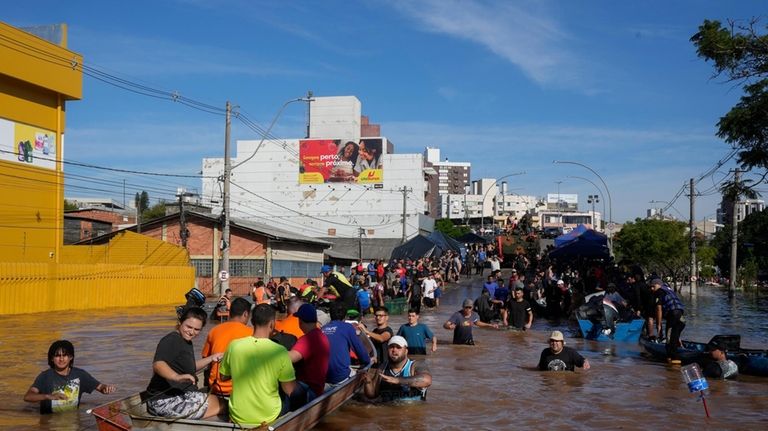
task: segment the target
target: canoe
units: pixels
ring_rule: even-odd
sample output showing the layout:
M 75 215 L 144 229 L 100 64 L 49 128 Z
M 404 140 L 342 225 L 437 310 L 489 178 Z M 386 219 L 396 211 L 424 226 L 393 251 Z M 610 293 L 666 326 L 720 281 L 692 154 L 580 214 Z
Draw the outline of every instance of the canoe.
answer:
M 736 363 L 740 374 L 768 377 L 768 350 L 750 349 L 744 349 L 740 347 L 740 335 L 715 335 L 710 342 L 718 342 L 726 347 L 727 357 Z M 698 363 L 703 368 L 713 360 L 707 350 L 707 343 L 682 340 L 678 352 L 682 364 Z M 640 343 L 648 354 L 654 359 L 660 361 L 667 361 L 666 343 L 644 337 L 640 339 Z
M 636 342 L 640 339 L 644 323 L 644 319 L 635 319 L 628 322 L 617 322 L 615 332 L 612 336 L 603 333 L 603 328 L 602 324 L 594 322 L 588 319 L 578 319 L 579 326 L 582 334 L 585 339 L 600 341 Z
M 228 421 L 226 417 L 216 417 L 203 420 L 179 419 L 153 416 L 148 413 L 146 407 L 146 392 L 142 392 L 95 407 L 88 412 L 95 417 L 98 431 L 158 430 L 177 431 L 200 431 L 245 430 L 242 426 Z M 354 367 L 357 373 L 336 386 L 328 390 L 308 404 L 297 410 L 285 414 L 269 425 L 246 429 L 271 431 L 301 431 L 311 429 L 326 416 L 338 408 L 360 391 L 364 383 L 364 377 L 370 368 L 370 364 L 364 367 Z M 369 338 L 363 334 L 358 334 L 371 355 L 371 359 L 375 357 L 375 350 Z M 205 382 L 201 372 L 198 376 L 198 382 Z

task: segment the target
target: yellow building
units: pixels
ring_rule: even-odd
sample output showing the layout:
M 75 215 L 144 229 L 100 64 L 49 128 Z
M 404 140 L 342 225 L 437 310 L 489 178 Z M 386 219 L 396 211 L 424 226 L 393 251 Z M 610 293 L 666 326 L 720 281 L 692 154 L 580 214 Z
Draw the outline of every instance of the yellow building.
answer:
M 63 234 L 65 103 L 82 98 L 82 56 L 67 49 L 67 30 L 64 24 L 37 28 L 35 33 L 45 35 L 45 39 L 0 22 L 0 151 L 0 314 L 24 313 L 68 309 L 81 309 L 120 305 L 125 306 L 184 302 L 183 295 L 194 283 L 194 272 L 185 251 L 165 253 L 166 259 L 147 260 L 159 248 L 171 246 L 149 238 L 129 238 L 97 249 L 87 246 L 63 246 Z M 124 295 L 125 287 L 138 295 Z

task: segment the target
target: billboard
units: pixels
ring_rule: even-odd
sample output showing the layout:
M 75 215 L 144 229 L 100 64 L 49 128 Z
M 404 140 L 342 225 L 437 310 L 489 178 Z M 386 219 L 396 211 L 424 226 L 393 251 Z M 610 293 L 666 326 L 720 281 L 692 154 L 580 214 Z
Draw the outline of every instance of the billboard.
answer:
M 0 118 L 0 160 L 6 160 L 49 169 L 56 169 L 56 135 L 53 131 L 10 121 Z
M 559 200 L 559 202 L 564 203 L 570 205 L 578 205 L 578 194 L 568 194 L 562 193 L 564 194 L 547 194 L 547 204 L 557 204 Z
M 379 184 L 383 182 L 382 156 L 384 149 L 384 138 L 362 138 L 358 142 L 333 139 L 307 139 L 299 141 L 299 157 L 300 163 L 299 184 L 317 184 L 341 182 L 350 182 L 362 184 Z

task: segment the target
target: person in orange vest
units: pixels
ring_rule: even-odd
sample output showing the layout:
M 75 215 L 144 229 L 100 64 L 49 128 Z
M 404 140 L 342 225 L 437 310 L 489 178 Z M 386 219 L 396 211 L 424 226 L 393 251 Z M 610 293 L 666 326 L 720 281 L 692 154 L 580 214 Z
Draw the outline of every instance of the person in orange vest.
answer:
M 255 304 L 270 304 L 270 297 L 269 292 L 265 286 L 264 281 L 260 280 L 253 284 L 252 295 Z
M 220 298 L 217 303 L 214 313 L 214 318 L 222 320 L 228 319 L 230 314 L 231 302 L 233 294 L 232 290 L 228 288 Z

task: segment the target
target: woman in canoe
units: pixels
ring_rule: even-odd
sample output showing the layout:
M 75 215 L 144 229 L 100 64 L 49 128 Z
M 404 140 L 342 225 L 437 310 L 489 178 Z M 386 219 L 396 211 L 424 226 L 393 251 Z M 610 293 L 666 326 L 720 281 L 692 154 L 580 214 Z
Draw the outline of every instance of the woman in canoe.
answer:
M 220 362 L 223 354 L 219 353 L 197 360 L 193 348 L 192 340 L 197 337 L 206 323 L 207 315 L 201 307 L 191 307 L 183 313 L 176 329 L 162 338 L 157 346 L 153 361 L 153 375 L 147 388 L 148 395 L 147 408 L 149 413 L 158 416 L 176 418 L 194 419 L 207 418 L 220 414 L 226 405 L 219 397 L 197 390 L 196 374 L 212 362 Z

